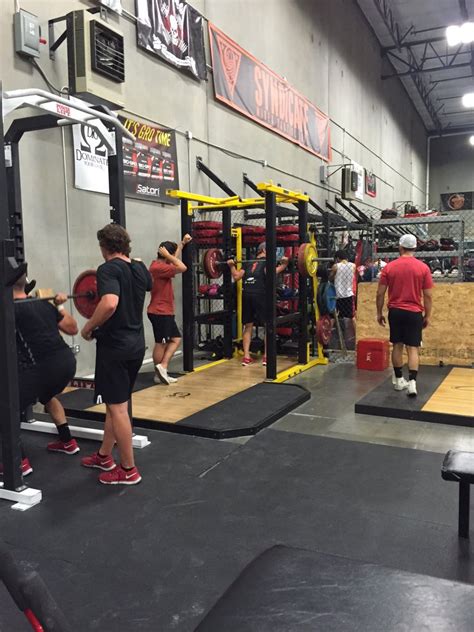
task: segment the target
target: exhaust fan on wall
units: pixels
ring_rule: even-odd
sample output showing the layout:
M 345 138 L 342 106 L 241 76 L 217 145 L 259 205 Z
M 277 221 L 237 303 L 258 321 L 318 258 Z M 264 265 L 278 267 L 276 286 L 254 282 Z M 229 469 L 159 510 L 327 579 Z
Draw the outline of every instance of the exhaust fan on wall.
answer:
M 124 56 L 124 39 L 122 33 L 86 10 L 78 10 L 67 15 L 68 64 L 70 93 L 93 103 L 104 103 L 113 108 L 124 106 L 125 61 Z

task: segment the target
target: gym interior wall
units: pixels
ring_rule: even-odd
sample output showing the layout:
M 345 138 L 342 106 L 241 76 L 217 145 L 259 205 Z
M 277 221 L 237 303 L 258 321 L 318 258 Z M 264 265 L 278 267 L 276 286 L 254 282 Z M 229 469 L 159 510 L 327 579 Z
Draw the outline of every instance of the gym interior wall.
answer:
M 416 205 L 425 199 L 426 137 L 423 125 L 402 87 L 396 81 L 382 83 L 379 45 L 355 2 L 344 0 L 250 1 L 195 0 L 192 5 L 208 19 L 307 97 L 314 104 L 331 117 L 332 164 L 352 159 L 374 171 L 380 179 L 375 205 L 382 209 L 396 199 L 412 200 Z M 124 32 L 126 68 L 125 111 L 177 130 L 178 164 L 182 188 L 210 195 L 222 194 L 195 166 L 198 155 L 240 194 L 249 194 L 242 183 L 242 173 L 247 171 L 253 180 L 281 182 L 292 189 L 306 191 L 315 200 L 332 202 L 341 182 L 338 173 L 323 186 L 319 181 L 320 159 L 294 144 L 221 105 L 214 99 L 212 77 L 200 83 L 136 47 L 136 26 L 132 19 L 109 14 L 109 21 Z M 75 189 L 71 130 L 53 130 L 29 134 L 20 147 L 26 257 L 39 286 L 69 291 L 70 284 L 80 271 L 101 263 L 95 233 L 108 219 L 107 196 Z M 180 238 L 179 208 L 127 199 L 127 227 L 132 235 L 133 254 L 148 262 L 154 257 L 159 240 Z M 47 86 L 31 64 L 14 54 L 12 27 L 14 2 L 0 2 L 0 74 L 5 90 Z M 20 0 L 20 7 L 37 15 L 46 35 L 48 19 L 93 6 L 91 1 Z M 54 86 L 60 89 L 67 83 L 67 62 L 65 49 L 59 49 L 52 62 L 44 45 L 38 62 Z M 94 349 L 77 338 L 82 350 L 78 357 L 78 374 L 89 374 L 93 367 Z M 125 11 L 135 14 L 135 0 L 121 0 Z M 147 345 L 152 348 L 151 331 L 147 326 Z M 192 139 L 186 138 L 185 131 L 192 131 Z M 176 299 L 180 305 L 179 282 Z

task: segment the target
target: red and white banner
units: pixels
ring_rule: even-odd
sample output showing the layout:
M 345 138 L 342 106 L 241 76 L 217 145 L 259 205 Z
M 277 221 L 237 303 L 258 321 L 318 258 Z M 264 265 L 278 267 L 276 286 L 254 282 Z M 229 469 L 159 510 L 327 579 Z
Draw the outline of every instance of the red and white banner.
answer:
M 331 160 L 330 131 L 329 117 L 323 113 L 285 80 L 242 48 L 210 22 L 209 30 L 215 93 L 216 98 L 249 118 L 326 161 Z

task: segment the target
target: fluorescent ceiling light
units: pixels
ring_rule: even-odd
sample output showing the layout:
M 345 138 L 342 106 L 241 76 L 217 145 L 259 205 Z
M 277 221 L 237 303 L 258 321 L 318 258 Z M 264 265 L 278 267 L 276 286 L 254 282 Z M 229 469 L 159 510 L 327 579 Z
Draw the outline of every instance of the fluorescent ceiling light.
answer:
M 473 147 L 474 145 L 474 135 L 470 137 L 469 140 L 470 143 Z
M 474 41 L 474 22 L 467 22 L 460 26 L 449 26 L 446 30 L 446 35 L 447 41 L 449 46 L 456 46 L 462 44 L 468 44 Z
M 470 93 L 466 93 L 462 98 L 462 103 L 465 108 L 474 108 L 474 92 Z

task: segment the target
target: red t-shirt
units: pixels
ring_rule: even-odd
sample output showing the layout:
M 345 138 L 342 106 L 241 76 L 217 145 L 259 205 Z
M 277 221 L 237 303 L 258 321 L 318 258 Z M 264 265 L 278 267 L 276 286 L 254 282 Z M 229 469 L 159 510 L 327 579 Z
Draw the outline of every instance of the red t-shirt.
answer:
M 151 300 L 147 311 L 152 314 L 161 315 L 175 315 L 174 295 L 172 281 L 177 272 L 177 268 L 173 264 L 163 260 L 154 260 L 149 268 L 153 281 L 153 287 L 151 291 Z
M 414 312 L 423 312 L 422 291 L 433 287 L 433 282 L 430 269 L 425 263 L 412 256 L 401 257 L 389 263 L 383 268 L 380 279 L 380 284 L 388 286 L 388 308 L 401 309 Z

